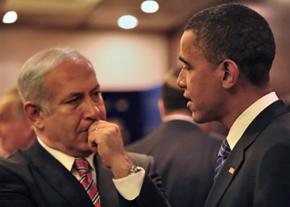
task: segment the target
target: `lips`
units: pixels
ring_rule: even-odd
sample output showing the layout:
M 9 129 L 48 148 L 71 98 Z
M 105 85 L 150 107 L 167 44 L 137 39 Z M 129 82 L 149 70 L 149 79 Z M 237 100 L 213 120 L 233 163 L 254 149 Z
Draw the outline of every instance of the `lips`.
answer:
M 89 129 L 89 127 L 82 127 L 79 131 L 79 133 L 87 133 Z
M 85 122 L 80 124 L 79 126 L 79 130 L 78 130 L 80 133 L 89 132 L 89 129 L 93 123 L 94 122 L 89 121 L 91 122 Z
M 188 99 L 190 99 L 189 93 L 185 90 L 183 94 L 184 97 Z
M 192 101 L 188 101 L 187 103 L 187 107 L 191 110 L 192 110 Z

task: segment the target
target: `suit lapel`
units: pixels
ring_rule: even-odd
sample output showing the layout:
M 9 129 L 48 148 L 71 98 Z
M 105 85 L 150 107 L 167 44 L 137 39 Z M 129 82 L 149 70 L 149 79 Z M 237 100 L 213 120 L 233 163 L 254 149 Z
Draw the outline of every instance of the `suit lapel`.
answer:
M 112 180 L 112 174 L 110 170 L 101 164 L 101 161 L 99 157 L 97 156 L 95 156 L 95 165 L 97 170 L 97 174 L 98 188 L 100 193 L 101 203 L 102 207 L 107 207 L 120 206 L 120 203 L 119 196 L 115 187 Z
M 64 168 L 64 166 L 55 159 L 44 149 L 40 145 L 37 140 L 33 145 L 27 152 L 25 156 L 31 161 L 33 170 L 32 173 L 38 173 L 55 191 L 59 193 L 62 198 L 71 204 L 71 206 L 93 206 L 91 201 L 89 197 L 80 184 L 68 170 Z
M 282 101 L 276 101 L 268 107 L 254 119 L 255 120 L 251 123 L 234 148 L 231 154 L 225 163 L 219 175 L 216 179 L 210 191 L 205 204 L 205 207 L 209 207 L 218 206 L 219 202 L 235 177 L 242 165 L 246 151 L 256 139 L 266 126 L 274 119 L 287 111 L 286 107 Z

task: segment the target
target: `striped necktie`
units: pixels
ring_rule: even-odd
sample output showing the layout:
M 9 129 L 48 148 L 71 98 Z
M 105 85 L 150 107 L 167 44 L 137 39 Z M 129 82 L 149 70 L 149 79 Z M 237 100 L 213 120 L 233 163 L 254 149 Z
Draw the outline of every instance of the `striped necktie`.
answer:
M 92 176 L 92 169 L 90 165 L 86 159 L 82 158 L 76 158 L 75 161 L 75 168 L 78 173 L 80 177 L 80 179 L 79 181 L 89 196 L 94 206 L 95 207 L 101 207 L 100 196 L 97 186 Z
M 217 166 L 215 169 L 215 174 L 214 179 L 216 179 L 216 178 L 219 174 L 224 164 L 224 163 L 228 157 L 230 155 L 231 151 L 230 147 L 226 139 L 225 139 L 222 144 L 220 149 L 218 153 Z

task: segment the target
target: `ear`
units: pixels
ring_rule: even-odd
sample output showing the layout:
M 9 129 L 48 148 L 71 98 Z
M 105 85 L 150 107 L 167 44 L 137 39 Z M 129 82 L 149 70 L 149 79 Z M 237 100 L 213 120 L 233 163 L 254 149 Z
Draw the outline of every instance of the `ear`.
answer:
M 40 107 L 36 105 L 31 103 L 32 102 L 25 102 L 24 105 L 24 110 L 28 119 L 34 127 L 40 129 L 44 127 L 43 118 L 43 114 Z
M 239 78 L 239 68 L 237 64 L 232 60 L 228 59 L 226 59 L 221 63 L 222 71 L 222 86 L 226 89 L 233 88 L 231 87 L 235 86 Z

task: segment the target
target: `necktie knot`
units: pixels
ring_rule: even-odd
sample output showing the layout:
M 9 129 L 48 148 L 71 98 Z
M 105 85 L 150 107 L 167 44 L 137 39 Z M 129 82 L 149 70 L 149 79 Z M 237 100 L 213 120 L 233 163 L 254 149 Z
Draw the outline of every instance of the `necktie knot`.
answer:
M 224 163 L 228 157 L 230 155 L 231 151 L 230 147 L 226 139 L 225 139 L 222 144 L 218 153 L 217 166 L 215 170 L 215 179 L 218 176 L 222 168 Z
M 222 144 L 220 149 L 218 153 L 218 158 L 225 160 L 226 160 L 229 155 L 230 155 L 231 151 L 230 147 L 226 139 L 225 139 Z
M 75 161 L 75 167 L 80 176 L 84 176 L 83 175 L 88 173 L 89 172 L 91 168 L 90 165 L 86 159 L 82 158 L 76 158 Z

